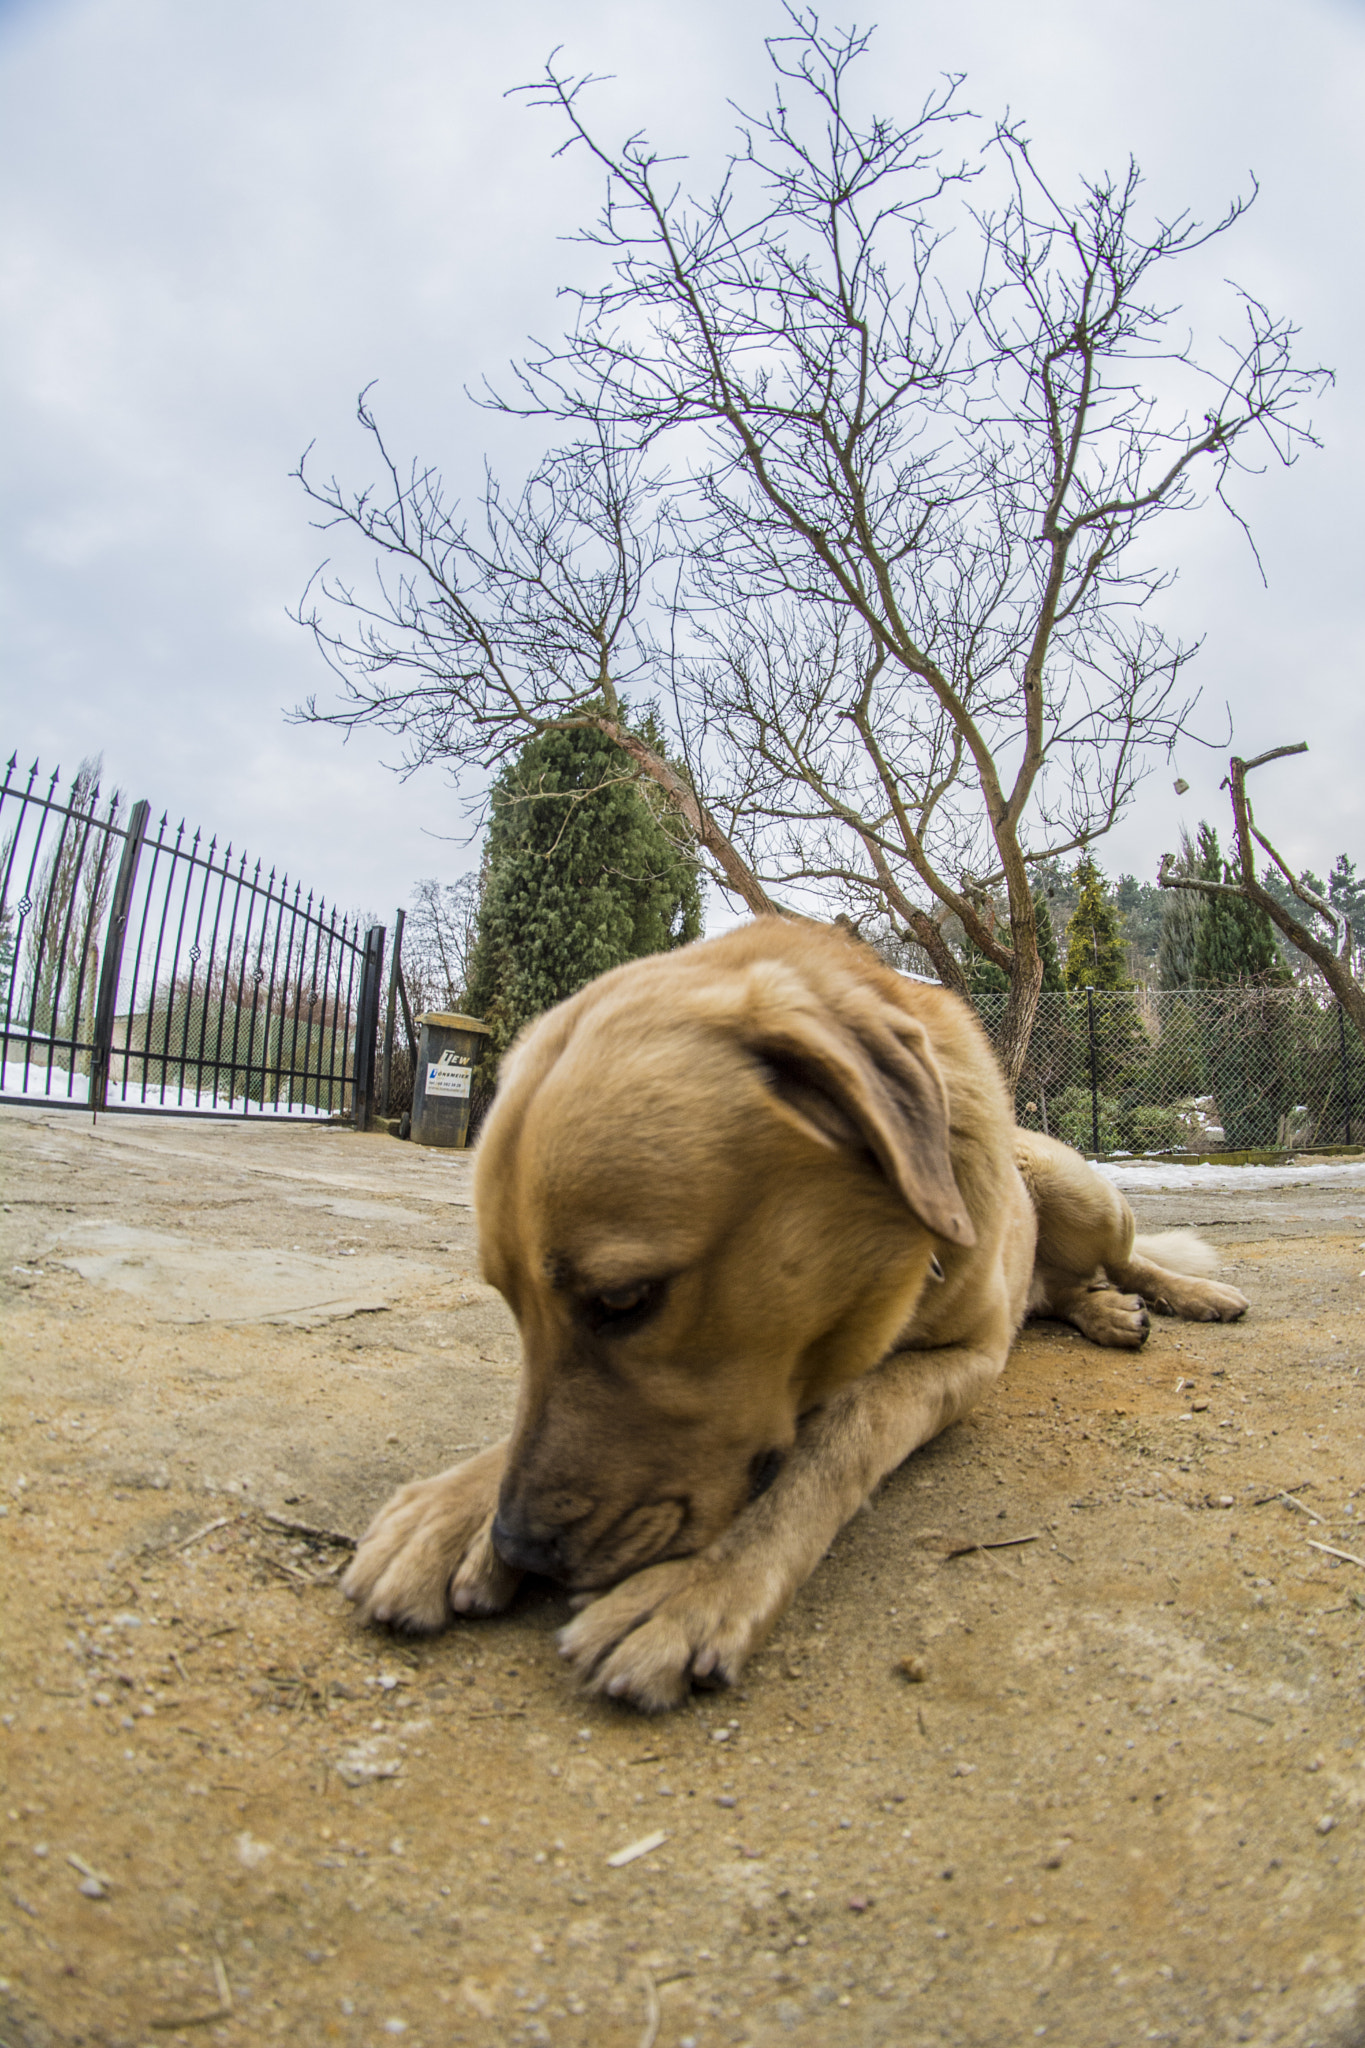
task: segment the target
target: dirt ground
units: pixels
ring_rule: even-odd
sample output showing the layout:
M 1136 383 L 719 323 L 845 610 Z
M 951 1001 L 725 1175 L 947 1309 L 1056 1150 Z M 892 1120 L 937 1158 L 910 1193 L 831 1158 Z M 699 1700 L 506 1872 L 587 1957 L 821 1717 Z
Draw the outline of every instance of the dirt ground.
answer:
M 660 1722 L 574 1697 L 554 1651 L 564 1600 L 533 1591 L 508 1614 L 416 1645 L 358 1628 L 334 1584 L 348 1553 L 324 1531 L 355 1534 L 389 1489 L 503 1433 L 518 1356 L 510 1318 L 476 1276 L 467 1159 L 346 1132 L 0 1109 L 0 1275 L 5 1391 L 0 1537 L 5 1549 L 0 2025 L 3 2048 L 179 2042 L 719 2048 L 719 2043 L 920 2045 L 1365 2042 L 1365 1574 L 1365 1514 L 1365 1178 L 1260 1192 L 1138 1197 L 1144 1225 L 1198 1224 L 1254 1304 L 1239 1327 L 1158 1324 L 1143 1354 L 1102 1353 L 1054 1324 L 1027 1330 L 992 1401 L 901 1470 L 843 1536 L 736 1692 L 704 1694 Z

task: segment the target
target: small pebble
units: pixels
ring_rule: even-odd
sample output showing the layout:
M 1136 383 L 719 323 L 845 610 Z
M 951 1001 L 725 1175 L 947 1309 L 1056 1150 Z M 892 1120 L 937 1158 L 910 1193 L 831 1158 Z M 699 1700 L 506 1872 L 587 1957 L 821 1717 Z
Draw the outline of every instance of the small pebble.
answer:
M 711 1738 L 713 1742 L 718 1743 L 726 1742 L 730 1739 L 731 1731 L 728 1727 L 713 1731 Z
M 1324 1836 L 1330 1833 L 1337 1825 L 1336 1816 L 1327 1813 L 1318 1819 L 1317 1826 L 1317 1832 Z
M 914 1655 L 908 1655 L 897 1661 L 894 1669 L 910 1684 L 921 1684 L 925 1682 L 929 1674 L 927 1663 L 924 1658 Z
M 725 1809 L 732 1809 L 736 1807 L 738 1801 L 734 1795 L 725 1794 L 716 1796 L 716 1806 Z
M 857 1913 L 865 1912 L 869 1908 L 871 1901 L 867 1896 L 855 1895 L 848 1900 L 848 1907 L 850 1911 Z
M 79 1894 L 90 1899 L 104 1899 L 107 1895 L 106 1887 L 96 1878 L 90 1875 L 82 1880 L 78 1887 Z

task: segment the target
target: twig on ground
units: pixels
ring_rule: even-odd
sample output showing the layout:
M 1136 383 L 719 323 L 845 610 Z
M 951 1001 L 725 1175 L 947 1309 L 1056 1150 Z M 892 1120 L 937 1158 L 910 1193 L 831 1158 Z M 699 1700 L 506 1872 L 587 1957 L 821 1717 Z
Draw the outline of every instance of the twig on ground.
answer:
M 945 1561 L 950 1561 L 956 1558 L 980 1551 L 990 1551 L 1020 1546 L 1041 1540 L 1039 1532 L 1026 1535 L 968 1543 L 949 1550 L 945 1555 Z
M 1225 1703 L 1225 1711 L 1257 1722 L 1266 1727 L 1272 1727 L 1276 1724 L 1269 1718 L 1250 1710 Z
M 353 1550 L 357 1547 L 357 1538 L 346 1533 L 302 1521 L 284 1517 L 271 1511 L 262 1511 L 262 1518 L 275 1527 L 291 1533 L 341 1546 Z
M 227 1525 L 234 1517 L 225 1514 L 209 1522 L 189 1535 L 160 1547 L 165 1551 L 170 1552 L 183 1551 L 209 1534 Z
M 1330 1545 L 1319 1542 L 1314 1539 L 1306 1539 L 1310 1547 L 1341 1560 L 1348 1561 L 1365 1569 L 1365 1558 L 1356 1555 Z
M 1324 1519 L 1295 1496 L 1283 1491 L 1278 1498 L 1309 1516 L 1316 1523 L 1321 1524 Z
M 302 1584 L 310 1585 L 320 1583 L 314 1576 L 287 1562 L 262 1551 L 257 1558 L 259 1562 Z
M 642 1967 L 641 1971 L 646 1995 L 646 2022 L 640 2038 L 639 2048 L 653 2048 L 657 2039 L 661 2018 L 661 2010 L 656 1986 L 650 1970 Z
M 152 2019 L 148 2024 L 152 2030 L 172 2032 L 206 2025 L 229 2018 L 233 2012 L 232 1993 L 221 1954 L 215 1949 L 212 1966 L 219 2003 L 213 2010 L 194 2015 Z

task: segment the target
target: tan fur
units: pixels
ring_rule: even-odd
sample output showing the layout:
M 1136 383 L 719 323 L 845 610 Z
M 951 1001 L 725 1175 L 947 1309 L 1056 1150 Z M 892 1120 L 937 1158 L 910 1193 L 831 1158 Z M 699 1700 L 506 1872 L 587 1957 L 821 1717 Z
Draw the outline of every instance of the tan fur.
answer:
M 484 1272 L 509 1302 L 522 1334 L 523 1370 L 511 1441 L 396 1495 L 367 1531 L 344 1585 L 367 1618 L 419 1630 L 506 1604 L 523 1569 L 544 1572 L 595 1598 L 562 1633 L 561 1647 L 585 1685 L 648 1709 L 674 1705 L 694 1678 L 733 1678 L 837 1533 L 888 1471 L 977 1402 L 1001 1371 L 1025 1313 L 1066 1317 L 1099 1343 L 1135 1348 L 1147 1337 L 1147 1303 L 1206 1320 L 1241 1315 L 1244 1298 L 1190 1272 L 1189 1245 L 1161 1264 L 1162 1240 L 1138 1240 L 1124 1196 L 1066 1146 L 1015 1130 L 1002 1077 L 974 1015 L 946 991 L 905 982 L 863 948 L 824 928 L 775 919 L 610 973 L 537 1022 L 510 1056 L 477 1158 L 476 1197 Z
M 1212 1278 L 1219 1268 L 1217 1252 L 1194 1232 L 1185 1230 L 1172 1230 L 1159 1233 L 1135 1236 L 1133 1247 L 1135 1254 L 1178 1274 L 1201 1278 Z

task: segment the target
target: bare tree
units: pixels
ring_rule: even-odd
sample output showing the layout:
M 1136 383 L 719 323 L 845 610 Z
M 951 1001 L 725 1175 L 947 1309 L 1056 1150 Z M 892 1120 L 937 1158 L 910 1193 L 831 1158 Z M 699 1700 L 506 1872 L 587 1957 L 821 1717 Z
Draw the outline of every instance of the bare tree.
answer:
M 1162 888 L 1199 892 L 1206 896 L 1237 896 L 1264 911 L 1279 930 L 1317 967 L 1365 1041 L 1365 990 L 1353 970 L 1353 935 L 1349 919 L 1301 879 L 1296 879 L 1283 857 L 1257 826 L 1245 784 L 1248 773 L 1273 761 L 1309 751 L 1306 741 L 1270 750 L 1248 761 L 1233 755 L 1224 785 L 1230 793 L 1238 855 L 1235 880 L 1219 881 L 1177 871 L 1172 854 L 1163 855 L 1158 878 Z M 1256 848 L 1265 852 L 1295 897 L 1310 912 L 1323 919 L 1337 944 L 1335 951 L 1305 920 L 1296 917 L 1256 877 Z
M 943 928 L 949 917 L 1011 980 L 1001 1056 L 1018 1072 L 1041 983 L 1030 868 L 1088 846 L 1121 816 L 1149 759 L 1189 729 L 1188 648 L 1164 633 L 1151 608 L 1170 578 L 1153 564 L 1153 522 L 1226 488 L 1256 448 L 1285 462 L 1312 433 L 1296 412 L 1324 375 L 1295 362 L 1295 329 L 1241 293 L 1239 336 L 1207 354 L 1179 329 L 1158 275 L 1231 229 L 1245 208 L 1239 200 L 1208 230 L 1186 216 L 1142 224 L 1138 170 L 1058 196 L 1017 125 L 998 124 L 969 163 L 943 157 L 963 120 L 951 80 L 906 124 L 857 114 L 850 77 L 868 39 L 798 14 L 769 47 L 778 87 L 771 112 L 744 123 L 725 177 L 711 197 L 685 197 L 672 165 L 637 135 L 613 151 L 594 136 L 582 110 L 588 84 L 549 67 L 533 94 L 603 166 L 608 196 L 589 243 L 608 281 L 576 295 L 571 331 L 520 364 L 516 390 L 489 402 L 575 431 L 513 507 L 488 486 L 486 547 L 453 526 L 432 473 L 389 474 L 385 509 L 330 485 L 313 495 L 404 565 L 377 613 L 331 586 L 370 636 L 357 641 L 306 615 L 355 694 L 333 719 L 395 724 L 428 706 L 428 734 L 455 757 L 498 729 L 452 651 L 478 647 L 478 683 L 519 723 L 605 716 L 621 729 L 607 686 L 632 669 L 666 684 L 696 835 L 751 909 L 795 886 L 894 915 L 956 987 L 963 976 Z
M 469 872 L 453 883 L 443 884 L 431 877 L 415 883 L 404 931 L 404 974 L 415 1010 L 459 1011 L 464 1004 L 476 929 L 480 891 L 478 874 Z
M 473 532 L 434 471 L 413 466 L 403 475 L 389 454 L 365 392 L 357 415 L 376 448 L 387 487 L 348 495 L 335 477 L 315 482 L 304 457 L 295 473 L 324 515 L 320 527 L 348 526 L 378 551 L 379 563 L 371 596 L 320 569 L 296 613 L 343 682 L 344 704 L 326 711 L 311 697 L 298 716 L 351 729 L 370 724 L 402 736 L 408 770 L 435 760 L 485 769 L 506 759 L 535 734 L 556 727 L 592 726 L 616 743 L 633 772 L 657 785 L 713 861 L 719 879 L 760 915 L 777 908 L 699 793 L 698 783 L 628 725 L 625 691 L 654 676 L 657 658 L 641 616 L 669 550 L 667 507 L 642 458 L 606 428 L 545 455 L 513 503 L 492 476 L 486 477 L 480 531 Z

